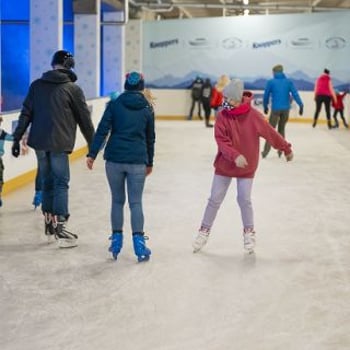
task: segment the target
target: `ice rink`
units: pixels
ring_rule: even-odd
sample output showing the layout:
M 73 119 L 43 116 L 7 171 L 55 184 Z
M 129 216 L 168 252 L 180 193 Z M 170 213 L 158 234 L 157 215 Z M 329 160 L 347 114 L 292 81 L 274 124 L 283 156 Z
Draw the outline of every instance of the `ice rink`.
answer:
M 309 124 L 287 124 L 287 138 L 293 145 L 295 157 L 289 164 L 273 150 L 266 159 L 260 161 L 253 188 L 253 200 L 257 237 L 256 253 L 248 256 L 243 250 L 242 231 L 234 181 L 219 212 L 207 245 L 200 253 L 192 254 L 191 242 L 198 229 L 210 190 L 213 172 L 212 164 L 216 151 L 213 129 L 204 128 L 204 122 L 194 121 L 156 121 L 157 136 L 154 172 L 147 179 L 144 198 L 145 230 L 150 239 L 148 245 L 152 251 L 151 261 L 138 264 L 132 249 L 128 210 L 125 209 L 125 245 L 117 261 L 113 261 L 108 250 L 110 199 L 101 153 L 92 172 L 87 169 L 83 158 L 71 163 L 70 207 L 71 217 L 68 228 L 80 235 L 78 248 L 59 250 L 55 244 L 48 245 L 43 234 L 43 220 L 39 209 L 33 210 L 32 202 L 34 183 L 4 197 L 4 204 L 0 211 L 0 350 L 305 350 L 350 350 L 350 132 L 344 129 L 328 130 L 324 124 L 313 129 Z

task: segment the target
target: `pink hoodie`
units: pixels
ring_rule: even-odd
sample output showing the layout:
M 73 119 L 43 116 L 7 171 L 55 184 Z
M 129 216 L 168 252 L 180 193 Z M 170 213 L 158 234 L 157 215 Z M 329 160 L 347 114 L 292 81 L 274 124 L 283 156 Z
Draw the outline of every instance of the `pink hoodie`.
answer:
M 215 174 L 230 177 L 253 178 L 259 162 L 260 136 L 265 139 L 275 148 L 283 152 L 286 156 L 292 152 L 290 144 L 265 120 L 263 115 L 258 111 L 250 106 L 250 102 L 252 94 L 248 98 L 246 92 L 241 105 L 232 109 L 222 109 L 219 113 L 215 125 L 215 137 L 218 147 L 218 152 L 214 162 Z M 246 158 L 248 165 L 244 168 L 237 167 L 234 161 L 241 154 Z

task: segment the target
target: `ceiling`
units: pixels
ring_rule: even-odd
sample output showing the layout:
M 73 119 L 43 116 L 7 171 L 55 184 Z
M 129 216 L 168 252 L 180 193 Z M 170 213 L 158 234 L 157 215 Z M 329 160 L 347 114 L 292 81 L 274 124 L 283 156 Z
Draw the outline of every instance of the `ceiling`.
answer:
M 211 17 L 232 16 L 243 15 L 249 11 L 249 15 L 286 14 L 337 11 L 350 11 L 350 0 L 292 0 L 288 1 L 284 0 L 280 1 L 262 0 L 249 0 L 247 5 L 244 4 L 245 0 L 129 0 L 129 19 L 140 18 L 148 20 L 156 19 L 158 20 L 169 19 Z

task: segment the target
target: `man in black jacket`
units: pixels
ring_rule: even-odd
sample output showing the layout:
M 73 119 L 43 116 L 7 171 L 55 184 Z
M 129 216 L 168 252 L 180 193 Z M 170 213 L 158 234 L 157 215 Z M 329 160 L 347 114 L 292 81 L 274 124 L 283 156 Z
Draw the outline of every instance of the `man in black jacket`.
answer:
M 20 141 L 26 130 L 30 126 L 27 144 L 36 151 L 42 182 L 42 210 L 45 217 L 45 232 L 50 242 L 54 236 L 58 241 L 59 247 L 64 248 L 77 246 L 77 235 L 66 230 L 65 224 L 69 217 L 68 200 L 68 193 L 70 176 L 69 161 L 68 155 L 72 152 L 75 144 L 77 125 L 79 127 L 89 146 L 92 141 L 94 134 L 94 128 L 84 94 L 80 87 L 75 84 L 77 77 L 73 70 L 75 61 L 72 54 L 64 50 L 59 50 L 53 56 L 51 64 L 53 69 L 44 73 L 41 78 L 36 80 L 31 84 L 20 114 L 17 126 L 13 134 L 14 140 L 12 151 L 13 156 L 18 157 L 20 153 Z

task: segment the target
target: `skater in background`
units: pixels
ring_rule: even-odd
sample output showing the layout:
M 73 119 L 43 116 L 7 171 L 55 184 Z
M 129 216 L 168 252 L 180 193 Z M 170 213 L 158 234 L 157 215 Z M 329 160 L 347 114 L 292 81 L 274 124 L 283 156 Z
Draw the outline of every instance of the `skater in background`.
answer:
M 72 54 L 64 50 L 59 50 L 53 55 L 51 63 L 52 69 L 44 73 L 41 78 L 32 82 L 20 113 L 18 123 L 13 135 L 14 139 L 12 153 L 14 157 L 18 157 L 20 153 L 20 141 L 29 127 L 28 146 L 41 154 L 38 160 L 42 185 L 42 211 L 44 215 L 45 233 L 50 243 L 53 237 L 57 238 L 59 248 L 68 248 L 77 246 L 78 235 L 68 231 L 65 226 L 70 215 L 68 205 L 70 173 L 69 154 L 73 151 L 78 125 L 88 145 L 92 142 L 94 134 L 94 128 L 84 94 L 80 87 L 76 83 L 77 77 L 73 70 L 75 62 Z
M 201 95 L 201 102 L 203 106 L 205 117 L 205 126 L 208 127 L 214 127 L 212 126 L 214 125 L 210 124 L 211 104 L 210 102 L 211 100 L 212 87 L 211 82 L 209 78 L 206 78 L 203 85 Z
M 344 114 L 344 105 L 343 101 L 347 93 L 347 91 L 345 91 L 342 93 L 337 90 L 335 90 L 336 98 L 337 99 L 332 101 L 332 106 L 334 109 L 333 118 L 335 123 L 333 127 L 336 128 L 340 127 L 339 126 L 339 123 L 337 119 L 337 114 L 339 113 L 342 120 L 345 128 L 348 128 L 348 125 L 345 119 Z
M 154 152 L 155 130 L 153 108 L 144 93 L 144 79 L 141 73 L 135 72 L 127 73 L 124 85 L 125 91 L 115 100 L 109 103 L 97 128 L 95 136 L 86 160 L 87 167 L 91 170 L 103 143 L 107 140 L 104 154 L 106 174 L 110 188 L 112 197 L 111 220 L 112 235 L 110 236 L 111 244 L 109 249 L 115 260 L 122 249 L 123 243 L 124 217 L 123 213 L 126 200 L 126 189 L 129 204 L 134 251 L 139 261 L 148 260 L 151 254 L 150 248 L 146 248 L 144 230 L 144 218 L 142 204 L 144 186 L 146 177 L 152 172 Z
M 151 90 L 149 89 L 145 89 L 144 88 L 143 93 L 149 104 L 149 105 L 152 109 L 152 110 L 154 114 L 154 109 L 156 98 L 153 94 Z
M 273 79 L 268 80 L 264 91 L 263 101 L 264 113 L 268 115 L 270 101 L 271 103 L 271 110 L 269 118 L 269 122 L 272 127 L 277 129 L 281 136 L 285 138 L 285 129 L 289 118 L 289 114 L 291 106 L 291 97 L 295 100 L 299 107 L 299 115 L 303 115 L 303 103 L 292 81 L 286 77 L 286 76 L 283 72 L 283 66 L 279 64 L 273 67 L 272 71 L 273 73 Z M 262 153 L 262 157 L 265 158 L 268 154 L 271 148 L 270 144 L 266 140 Z M 278 156 L 281 157 L 281 152 L 278 150 Z
M 236 178 L 238 204 L 240 208 L 243 227 L 243 234 L 244 248 L 249 252 L 253 252 L 255 245 L 255 232 L 251 194 L 254 176 L 258 166 L 260 137 L 264 138 L 275 148 L 284 153 L 287 161 L 291 161 L 293 157 L 291 146 L 270 124 L 265 121 L 262 114 L 251 106 L 252 93 L 243 93 L 243 82 L 234 78 L 223 90 L 224 100 L 223 108 L 218 114 L 214 128 L 215 132 L 215 139 L 218 147 L 218 151 L 214 163 L 215 171 L 210 195 L 199 230 L 198 234 L 193 243 L 194 252 L 198 252 L 206 243 L 218 211 L 224 199 L 233 178 Z
M 211 108 L 213 108 L 215 113 L 215 117 L 216 117 L 219 109 L 222 105 L 223 101 L 223 96 L 222 92 L 225 86 L 230 82 L 230 78 L 226 75 L 221 75 L 218 80 L 214 87 L 212 89 L 211 98 L 210 105 L 211 103 Z
M 323 73 L 316 81 L 314 91 L 314 97 L 316 105 L 316 111 L 315 109 L 314 120 L 312 126 L 315 127 L 321 110 L 322 104 L 323 104 L 325 108 L 328 128 L 330 129 L 332 128 L 331 119 L 331 102 L 337 100 L 336 96 L 331 79 L 330 75 L 330 71 L 325 68 Z
M 2 199 L 2 192 L 4 181 L 4 169 L 5 169 L 2 157 L 4 154 L 4 142 L 7 141 L 13 141 L 13 139 L 12 135 L 8 133 L 4 130 L 1 128 L 1 124 L 3 120 L 2 116 L 0 116 L 0 207 L 2 207 L 3 204 Z
M 41 205 L 42 201 L 42 183 L 40 173 L 40 163 L 38 159 L 41 156 L 39 155 L 45 153 L 41 151 L 39 151 L 35 152 L 35 153 L 37 161 L 37 169 L 35 179 L 35 190 L 33 198 L 32 203 L 35 209 Z M 21 147 L 20 154 L 23 156 L 29 154 L 29 148 L 27 144 L 28 136 L 28 129 L 25 134 L 23 136 L 21 140 Z
M 199 76 L 197 76 L 195 80 L 192 83 L 190 87 L 191 89 L 191 97 L 192 101 L 190 110 L 188 118 L 188 120 L 192 120 L 195 105 L 197 105 L 198 111 L 198 117 L 201 121 L 203 119 L 201 115 L 201 95 L 203 84 L 203 79 Z

